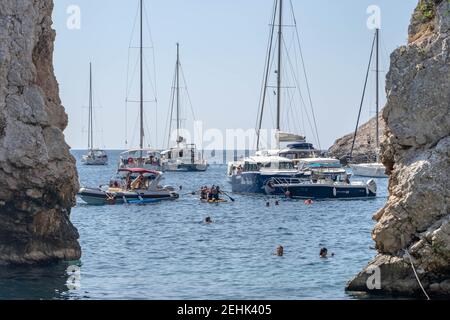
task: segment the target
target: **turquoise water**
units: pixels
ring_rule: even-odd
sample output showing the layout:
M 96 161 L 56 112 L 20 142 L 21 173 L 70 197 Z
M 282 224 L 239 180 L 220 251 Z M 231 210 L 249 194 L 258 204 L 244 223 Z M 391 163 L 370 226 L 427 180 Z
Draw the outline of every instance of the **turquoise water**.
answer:
M 79 231 L 83 255 L 81 261 L 44 267 L 0 267 L 0 299 L 257 299 L 355 299 L 344 291 L 345 283 L 364 267 L 375 254 L 370 234 L 374 224 L 371 217 L 385 203 L 387 194 L 387 180 L 377 180 L 379 195 L 376 199 L 353 201 L 319 201 L 308 207 L 303 201 L 281 201 L 280 206 L 266 206 L 267 197 L 233 195 L 237 202 L 216 205 L 200 203 L 197 198 L 186 194 L 204 184 L 220 184 L 224 190 L 229 190 L 226 180 L 226 166 L 214 165 L 205 173 L 166 173 L 164 184 L 184 187 L 179 201 L 141 206 L 116 206 L 94 207 L 83 205 L 81 199 L 72 212 L 72 221 Z M 83 186 L 97 186 L 107 182 L 114 172 L 118 152 L 112 152 L 109 167 L 79 167 L 80 181 Z M 74 286 L 67 286 L 69 277 L 67 270 L 68 265 L 79 266 Z M 324 246 L 336 255 L 332 259 L 319 259 L 319 250 Z M 273 255 L 278 245 L 284 245 L 285 257 L 278 257 Z M 201 222 L 210 215 L 215 223 L 207 226 Z M 75 156 L 80 159 L 82 152 L 74 151 Z

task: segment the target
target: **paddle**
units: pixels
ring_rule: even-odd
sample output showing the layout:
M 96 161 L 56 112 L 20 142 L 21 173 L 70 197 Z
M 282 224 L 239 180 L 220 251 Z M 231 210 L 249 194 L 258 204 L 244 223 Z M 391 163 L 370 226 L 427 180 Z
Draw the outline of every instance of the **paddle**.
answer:
M 235 199 L 233 198 L 228 194 L 222 191 L 220 191 L 220 193 L 226 196 L 233 202 L 235 202 Z

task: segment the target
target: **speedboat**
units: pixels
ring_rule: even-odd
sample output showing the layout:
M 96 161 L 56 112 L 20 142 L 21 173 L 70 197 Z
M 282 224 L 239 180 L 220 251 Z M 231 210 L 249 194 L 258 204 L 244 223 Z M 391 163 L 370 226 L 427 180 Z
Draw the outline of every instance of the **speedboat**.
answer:
M 141 168 L 149 170 L 157 171 L 161 171 L 161 155 L 160 151 L 152 149 L 131 149 L 120 154 L 119 161 L 119 169 L 124 169 L 131 168 L 129 169 L 137 168 L 137 169 Z
M 96 149 L 91 149 L 93 150 L 89 150 L 87 154 L 82 156 L 82 161 L 81 159 L 82 164 L 87 165 L 107 165 L 108 163 L 108 157 L 105 151 L 104 150 Z
M 159 185 L 163 175 L 161 172 L 149 170 L 141 168 L 126 168 L 118 170 L 117 174 L 111 180 L 109 185 L 96 188 L 81 188 L 78 194 L 83 201 L 90 205 L 103 205 L 126 204 L 141 204 L 152 203 L 167 200 L 175 200 L 179 198 L 179 194 L 175 192 L 175 188 L 168 186 L 163 187 Z
M 377 191 L 377 186 L 374 180 L 370 180 L 366 182 L 359 181 L 357 182 L 350 182 L 350 175 L 346 173 L 344 169 L 334 168 L 315 168 L 309 167 L 304 173 L 303 177 L 295 178 L 271 178 L 265 185 L 264 190 L 267 195 L 284 195 L 291 198 L 320 199 L 344 199 L 367 198 L 376 197 Z

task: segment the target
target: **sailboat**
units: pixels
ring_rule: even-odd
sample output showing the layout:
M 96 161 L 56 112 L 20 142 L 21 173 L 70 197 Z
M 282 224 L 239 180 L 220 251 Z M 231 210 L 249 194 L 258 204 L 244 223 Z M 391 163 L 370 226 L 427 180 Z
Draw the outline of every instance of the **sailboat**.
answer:
M 262 90 L 260 108 L 256 133 L 257 133 L 257 151 L 255 155 L 228 164 L 228 179 L 233 192 L 248 193 L 264 193 L 264 187 L 268 181 L 274 178 L 288 178 L 298 176 L 299 172 L 295 166 L 296 161 L 301 158 L 310 158 L 318 156 L 320 152 L 314 148 L 312 144 L 307 144 L 305 136 L 282 131 L 281 124 L 282 99 L 283 81 L 282 79 L 284 64 L 282 51 L 284 42 L 283 32 L 285 25 L 285 21 L 283 21 L 283 0 L 275 0 L 266 64 L 264 74 L 264 85 Z M 275 135 L 276 143 L 276 149 L 272 150 L 261 150 L 261 131 L 263 120 L 264 108 L 269 104 L 267 97 L 268 90 L 274 86 L 269 85 L 269 79 L 272 59 L 276 56 L 276 85 L 274 87 L 276 98 L 276 131 Z M 290 143 L 282 149 L 282 143 Z M 277 38 L 275 41 L 275 34 L 277 34 Z
M 90 81 L 89 88 L 89 106 L 88 137 L 88 153 L 82 156 L 82 164 L 87 165 L 108 165 L 108 157 L 105 151 L 100 149 L 94 149 L 93 126 L 93 103 L 92 80 L 92 63 L 90 63 L 90 71 L 89 77 Z
M 140 97 L 138 102 L 140 106 L 139 113 L 139 133 L 140 139 L 139 148 L 131 149 L 120 154 L 119 161 L 119 169 L 128 168 L 141 168 L 151 170 L 161 170 L 161 154 L 159 150 L 149 148 L 145 148 L 144 144 L 145 140 L 144 121 L 144 60 L 143 51 L 144 47 L 143 42 L 143 0 L 140 0 L 140 33 L 139 56 L 140 86 Z
M 367 79 L 369 75 L 370 70 L 370 66 L 372 61 L 374 50 L 374 45 L 376 50 L 376 71 L 375 69 L 376 77 L 376 127 L 375 131 L 376 141 L 376 155 L 377 153 L 376 161 L 374 162 L 355 164 L 351 164 L 349 165 L 353 172 L 353 175 L 358 176 L 368 177 L 383 178 L 387 178 L 384 165 L 379 161 L 379 152 L 380 148 L 379 133 L 379 45 L 380 31 L 377 27 L 375 34 L 371 52 L 370 56 L 369 67 L 367 71 L 365 84 L 361 103 L 356 127 L 353 141 L 351 151 L 349 157 L 351 162 L 358 130 L 361 111 L 364 102 L 364 98 L 367 84 Z
M 177 127 L 176 132 L 176 146 L 162 152 L 162 160 L 161 162 L 163 171 L 182 171 L 187 172 L 206 171 L 208 167 L 206 160 L 203 159 L 202 154 L 197 151 L 195 144 L 188 144 L 185 138 L 181 136 L 180 132 L 181 128 L 180 109 L 180 70 L 181 66 L 180 57 L 180 47 L 178 42 L 177 45 L 177 55 L 174 82 L 175 82 L 174 91 L 172 95 L 172 103 L 171 116 L 173 113 L 175 104 L 176 109 L 176 123 Z M 172 119 L 168 120 L 172 123 Z M 170 136 L 170 129 L 169 134 Z

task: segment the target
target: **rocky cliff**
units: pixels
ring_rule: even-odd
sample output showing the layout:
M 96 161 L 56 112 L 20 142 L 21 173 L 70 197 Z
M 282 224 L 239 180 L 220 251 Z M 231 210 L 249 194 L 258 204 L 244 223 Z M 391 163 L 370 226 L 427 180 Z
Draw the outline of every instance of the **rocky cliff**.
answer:
M 417 275 L 425 290 L 431 296 L 450 296 L 450 136 L 450 0 L 421 0 L 413 15 L 409 32 L 409 44 L 398 49 L 391 55 L 391 66 L 387 78 L 388 102 L 383 114 L 386 124 L 385 141 L 382 145 L 382 160 L 390 175 L 388 203 L 374 217 L 377 222 L 372 235 L 379 253 L 369 265 L 348 284 L 348 290 L 378 293 L 400 294 L 425 296 L 414 274 L 412 265 L 416 268 Z M 368 289 L 367 281 L 374 271 L 372 267 L 378 267 L 381 283 L 381 288 Z
M 363 163 L 376 161 L 378 154 L 376 148 L 376 116 L 366 123 L 359 127 L 355 142 L 354 150 L 352 157 L 352 161 L 356 163 Z M 330 156 L 340 159 L 345 163 L 350 153 L 354 137 L 354 133 L 351 133 L 338 139 L 328 151 Z M 381 142 L 384 138 L 385 122 L 380 113 L 379 120 L 379 138 Z
M 78 181 L 74 158 L 69 154 L 69 148 L 64 140 L 63 132 L 67 124 L 67 116 L 59 98 L 58 85 L 53 72 L 52 56 L 55 32 L 51 29 L 53 4 L 52 0 L 1 0 L 0 5 L 0 264 L 10 263 L 25 264 L 40 263 L 65 259 L 70 260 L 79 259 L 81 254 L 77 231 L 69 220 L 70 209 L 74 204 Z

